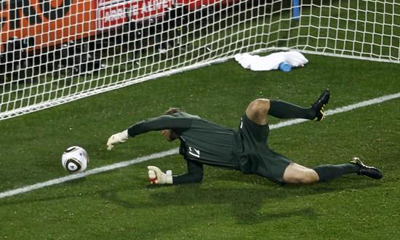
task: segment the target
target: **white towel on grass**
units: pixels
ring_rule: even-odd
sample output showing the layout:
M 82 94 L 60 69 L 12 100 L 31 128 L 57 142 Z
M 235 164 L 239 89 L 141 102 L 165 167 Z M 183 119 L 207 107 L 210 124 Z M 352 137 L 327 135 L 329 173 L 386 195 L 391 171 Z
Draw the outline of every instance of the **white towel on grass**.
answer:
M 285 62 L 289 64 L 294 67 L 304 66 L 308 61 L 300 52 L 294 51 L 290 51 L 286 52 L 280 52 L 271 54 L 267 56 L 262 57 L 257 55 L 251 55 L 247 53 L 243 54 L 239 54 L 235 55 L 235 59 L 243 68 L 250 69 L 254 71 L 266 71 L 278 69 L 280 63 Z

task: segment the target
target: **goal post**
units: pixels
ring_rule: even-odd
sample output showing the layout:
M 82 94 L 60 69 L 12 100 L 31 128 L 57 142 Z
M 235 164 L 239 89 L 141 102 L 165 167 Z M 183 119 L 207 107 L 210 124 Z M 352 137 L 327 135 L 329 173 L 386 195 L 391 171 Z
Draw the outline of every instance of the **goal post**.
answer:
M 145 81 L 231 59 L 237 53 L 257 53 L 293 49 L 306 53 L 384 62 L 399 63 L 400 31 L 400 4 L 398 0 L 368 0 L 362 1 L 340 0 L 3 0 L 0 5 L 1 24 L 0 29 L 0 120 L 7 119 Z

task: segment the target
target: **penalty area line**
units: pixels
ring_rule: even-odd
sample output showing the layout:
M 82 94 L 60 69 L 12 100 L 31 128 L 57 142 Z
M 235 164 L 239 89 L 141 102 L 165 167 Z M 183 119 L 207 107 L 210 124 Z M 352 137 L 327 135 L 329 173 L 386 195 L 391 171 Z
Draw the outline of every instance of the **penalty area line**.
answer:
M 131 160 L 121 162 L 93 169 L 80 173 L 74 174 L 40 183 L 35 184 L 7 191 L 0 193 L 0 199 L 13 196 L 24 193 L 50 186 L 55 185 L 85 177 L 91 175 L 126 167 L 135 164 L 172 155 L 179 154 L 179 148 L 175 148 L 169 150 L 141 157 Z M 391 100 L 395 99 L 400 98 L 400 92 L 395 94 L 387 95 L 369 100 L 337 108 L 332 110 L 328 110 L 325 112 L 325 116 L 333 115 L 350 111 L 356 109 L 365 107 L 381 103 Z M 279 123 L 270 125 L 270 129 L 276 129 L 293 125 L 308 121 L 304 119 L 295 119 L 291 120 L 283 121 Z

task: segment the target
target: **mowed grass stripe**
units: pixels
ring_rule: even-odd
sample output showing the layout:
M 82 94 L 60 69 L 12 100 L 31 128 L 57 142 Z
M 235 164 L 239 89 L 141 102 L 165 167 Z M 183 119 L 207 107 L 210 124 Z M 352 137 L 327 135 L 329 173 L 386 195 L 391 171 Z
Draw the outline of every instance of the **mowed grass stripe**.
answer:
M 174 148 L 169 150 L 141 157 L 131 160 L 121 162 L 86 171 L 82 173 L 74 174 L 40 183 L 30 185 L 12 190 L 7 191 L 0 193 L 0 199 L 13 196 L 24 193 L 50 186 L 59 184 L 92 175 L 121 168 L 136 164 L 147 161 L 164 157 L 176 154 L 178 154 L 178 148 Z M 383 102 L 395 99 L 400 98 L 400 92 L 395 94 L 387 95 L 380 97 L 341 107 L 331 110 L 326 110 L 326 116 L 347 112 L 356 109 L 366 107 L 372 105 L 378 104 Z M 304 119 L 295 119 L 281 122 L 277 124 L 270 125 L 270 129 L 276 129 L 297 124 L 308 121 Z

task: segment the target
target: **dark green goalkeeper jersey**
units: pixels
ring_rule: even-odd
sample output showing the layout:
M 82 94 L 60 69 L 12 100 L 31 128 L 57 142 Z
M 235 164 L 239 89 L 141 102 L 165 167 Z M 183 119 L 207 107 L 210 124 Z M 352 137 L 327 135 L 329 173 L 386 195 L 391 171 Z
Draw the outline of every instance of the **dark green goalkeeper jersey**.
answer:
M 239 136 L 236 131 L 213 123 L 202 119 L 200 117 L 183 112 L 179 112 L 171 115 L 164 115 L 142 121 L 132 126 L 128 130 L 129 137 L 132 137 L 151 131 L 170 129 L 174 131 L 179 137 L 181 143 L 180 146 L 180 154 L 183 155 L 186 160 L 199 162 L 204 164 L 240 170 L 239 169 L 239 162 L 237 153 Z

